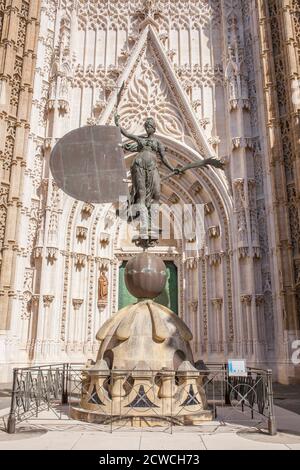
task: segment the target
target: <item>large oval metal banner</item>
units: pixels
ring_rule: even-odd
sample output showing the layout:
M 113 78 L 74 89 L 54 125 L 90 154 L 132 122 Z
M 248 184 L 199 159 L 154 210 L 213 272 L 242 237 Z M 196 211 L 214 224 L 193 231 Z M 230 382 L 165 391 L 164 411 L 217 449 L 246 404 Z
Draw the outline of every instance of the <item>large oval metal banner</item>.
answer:
M 54 179 L 57 185 L 67 194 L 74 198 L 85 202 L 98 203 L 113 203 L 117 202 L 121 196 L 127 196 L 126 172 L 123 151 L 121 145 L 121 134 L 119 128 L 115 126 L 87 126 L 73 130 L 60 139 L 56 144 L 52 151 L 50 158 L 50 168 Z

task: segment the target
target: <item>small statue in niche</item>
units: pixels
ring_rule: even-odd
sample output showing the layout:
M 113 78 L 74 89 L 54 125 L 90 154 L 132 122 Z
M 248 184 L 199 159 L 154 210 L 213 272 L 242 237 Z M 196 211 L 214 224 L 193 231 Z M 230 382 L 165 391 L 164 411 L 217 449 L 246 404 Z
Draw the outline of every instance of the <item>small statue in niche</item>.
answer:
M 107 301 L 108 295 L 108 280 L 104 272 L 101 272 L 100 275 L 98 282 L 98 302 L 103 302 Z

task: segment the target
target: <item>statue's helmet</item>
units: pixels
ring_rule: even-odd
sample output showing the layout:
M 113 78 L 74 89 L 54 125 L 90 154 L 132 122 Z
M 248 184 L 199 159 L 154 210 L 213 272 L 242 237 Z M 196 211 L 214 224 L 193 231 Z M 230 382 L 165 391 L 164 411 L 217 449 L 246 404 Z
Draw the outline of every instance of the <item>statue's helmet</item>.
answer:
M 156 129 L 156 125 L 154 119 L 152 117 L 148 117 L 150 118 L 147 118 L 144 124 L 145 129 L 146 129 L 151 127 L 154 131 L 155 133 Z

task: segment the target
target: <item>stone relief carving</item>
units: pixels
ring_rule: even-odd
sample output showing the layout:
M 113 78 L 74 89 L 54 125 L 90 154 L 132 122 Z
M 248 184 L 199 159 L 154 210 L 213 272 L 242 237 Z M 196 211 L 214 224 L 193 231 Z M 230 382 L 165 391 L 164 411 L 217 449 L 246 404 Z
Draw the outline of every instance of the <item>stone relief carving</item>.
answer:
M 140 26 L 150 23 L 162 31 L 168 31 L 169 27 L 173 28 L 186 29 L 190 28 L 197 29 L 201 26 L 208 27 L 210 23 L 215 27 L 219 25 L 220 21 L 220 0 L 191 0 L 187 2 L 182 0 L 170 1 L 158 0 L 154 2 L 150 0 L 138 0 L 134 2 L 127 2 L 123 0 L 110 0 L 104 4 L 99 1 L 97 5 L 91 0 L 79 0 L 78 7 L 79 26 L 83 29 L 87 28 L 92 29 L 100 28 L 104 30 L 115 27 L 122 29 L 128 30 L 132 33 L 138 33 Z M 131 22 L 130 27 L 125 19 L 131 16 Z

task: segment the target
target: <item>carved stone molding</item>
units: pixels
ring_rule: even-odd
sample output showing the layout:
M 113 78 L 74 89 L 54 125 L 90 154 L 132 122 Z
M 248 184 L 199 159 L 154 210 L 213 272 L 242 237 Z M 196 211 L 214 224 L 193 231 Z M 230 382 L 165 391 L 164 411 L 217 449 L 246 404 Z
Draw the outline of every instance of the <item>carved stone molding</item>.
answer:
M 196 99 L 198 100 L 195 100 L 192 102 L 192 106 L 196 113 L 197 113 L 199 108 L 201 107 L 202 103 L 200 99 Z
M 250 251 L 249 247 L 239 247 L 238 249 L 239 259 L 244 259 L 249 257 L 250 255 Z
M 100 312 L 102 312 L 106 307 L 108 303 L 107 300 L 98 300 L 97 305 Z
M 195 243 L 197 239 L 196 234 L 194 233 L 190 233 L 186 235 L 185 238 L 186 242 L 189 243 Z
M 171 62 L 173 62 L 174 58 L 176 55 L 176 51 L 173 49 L 171 49 L 167 51 L 167 55 Z
M 48 262 L 52 264 L 57 260 L 58 250 L 59 252 L 58 248 L 54 247 L 47 247 L 46 250 L 46 255 Z
M 240 298 L 242 303 L 243 303 L 247 305 L 251 305 L 252 299 L 252 295 L 248 294 L 242 294 Z
M 86 254 L 78 253 L 74 253 L 75 265 L 78 270 L 80 270 L 86 266 L 87 256 Z
M 43 302 L 44 308 L 49 308 L 51 305 L 54 299 L 54 295 L 43 295 Z
M 43 247 L 41 246 L 35 246 L 33 250 L 35 260 L 36 259 L 40 259 L 42 256 L 43 251 Z
M 189 307 L 191 311 L 194 315 L 197 314 L 198 310 L 198 306 L 199 304 L 198 300 L 191 300 L 193 301 L 189 301 Z
M 51 137 L 48 137 L 44 139 L 44 149 L 47 150 L 51 150 L 55 144 L 56 143 L 55 139 Z
M 204 214 L 206 215 L 210 215 L 214 212 L 215 208 L 212 202 L 211 202 L 204 204 Z
M 190 257 L 185 260 L 185 265 L 188 270 L 192 270 L 196 269 L 198 265 L 198 261 L 196 257 Z
M 179 197 L 176 193 L 171 193 L 173 194 L 169 197 L 168 202 L 171 204 L 178 204 L 180 202 L 180 198 Z
M 114 224 L 116 220 L 116 215 L 115 210 L 111 209 L 109 209 L 105 216 L 104 223 L 104 228 L 107 229 L 111 228 Z
M 199 120 L 200 125 L 205 131 L 206 127 L 210 124 L 210 118 L 203 118 Z
M 219 136 L 211 136 L 208 140 L 208 141 L 213 148 L 214 146 L 214 148 L 218 146 L 221 142 L 221 140 Z
M 217 253 L 212 253 L 207 255 L 210 266 L 218 266 L 221 264 L 224 253 L 220 252 L 215 252 Z
M 72 300 L 72 304 L 75 311 L 79 310 L 81 306 L 83 303 L 83 299 L 81 299 L 73 298 Z
M 107 272 L 109 268 L 114 262 L 114 260 L 107 258 L 96 257 L 95 260 L 97 264 L 98 268 L 101 272 Z
M 232 139 L 232 148 L 233 150 L 241 148 L 244 148 L 253 149 L 254 143 L 253 144 L 253 139 L 249 137 L 235 137 L 233 138 Z
M 89 218 L 91 216 L 94 209 L 94 205 L 90 203 L 84 203 L 82 207 L 81 212 L 84 218 Z
M 253 258 L 258 259 L 262 258 L 261 257 L 261 251 L 260 247 L 253 247 Z
M 222 308 L 223 303 L 223 299 L 221 298 L 214 298 L 210 300 L 212 301 L 211 302 L 216 312 L 220 313 Z
M 77 226 L 76 229 L 76 237 L 79 241 L 83 242 L 82 241 L 86 240 L 88 231 L 88 228 L 81 226 Z
M 100 235 L 99 239 L 101 247 L 104 248 L 109 244 L 110 240 L 110 233 L 106 232 L 101 232 Z
M 255 297 L 255 301 L 257 306 L 261 305 L 263 304 L 265 299 L 264 300 L 264 295 L 262 294 L 257 294 Z
M 31 301 L 32 305 L 38 305 L 40 299 L 40 295 L 38 294 L 33 294 L 31 298 Z
M 229 100 L 229 107 L 230 111 L 234 111 L 235 110 L 239 107 L 242 109 L 246 110 L 250 110 L 250 101 L 247 97 L 246 99 L 233 99 Z

